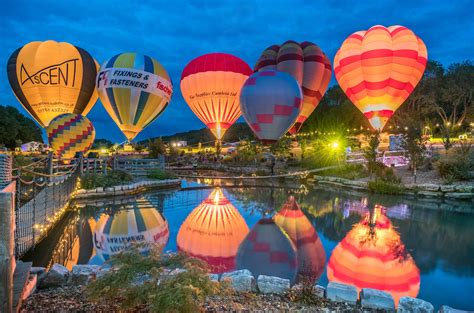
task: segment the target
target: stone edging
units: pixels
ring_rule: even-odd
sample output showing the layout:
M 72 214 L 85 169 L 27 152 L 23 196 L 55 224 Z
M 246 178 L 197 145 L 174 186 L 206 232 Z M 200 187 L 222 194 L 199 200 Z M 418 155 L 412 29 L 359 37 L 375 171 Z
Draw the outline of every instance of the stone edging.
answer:
M 391 294 L 380 290 L 368 288 L 362 288 L 360 293 L 356 287 L 349 285 L 330 281 L 326 288 L 316 284 L 313 287 L 313 294 L 315 297 L 324 298 L 332 302 L 343 302 L 352 305 L 359 310 L 370 309 L 381 310 L 385 312 L 434 312 L 434 306 L 429 302 L 416 298 L 406 296 L 401 297 L 396 311 L 394 300 Z M 215 282 L 228 282 L 233 289 L 238 292 L 247 292 L 267 294 L 278 294 L 283 295 L 291 290 L 296 291 L 304 286 L 297 284 L 290 287 L 290 280 L 272 276 L 260 275 L 256 279 L 250 271 L 245 269 L 220 274 L 209 274 L 209 279 Z M 31 274 L 38 275 L 38 287 L 43 288 L 58 287 L 66 285 L 85 285 L 109 271 L 108 269 L 95 265 L 75 265 L 71 272 L 66 268 L 59 264 L 54 264 L 47 273 L 44 268 L 32 268 Z M 442 305 L 438 312 L 453 312 L 453 309 L 448 306 Z M 183 269 L 176 269 L 168 272 L 166 275 L 174 275 L 187 270 Z M 137 278 L 137 283 L 142 283 L 147 280 L 147 275 L 143 275 Z
M 150 189 L 162 189 L 179 188 L 181 185 L 181 179 L 168 179 L 166 180 L 151 180 L 141 181 L 126 185 L 122 185 L 110 187 L 100 187 L 93 189 L 81 189 L 76 192 L 75 199 L 80 199 L 100 197 L 112 197 L 122 195 L 131 195 L 143 192 Z
M 462 199 L 474 199 L 474 185 L 471 184 L 467 185 L 449 185 L 427 184 L 408 184 L 402 186 L 404 189 L 401 194 L 407 195 L 437 198 Z M 308 182 L 347 188 L 358 190 L 368 191 L 367 182 L 346 179 L 338 177 L 326 176 L 319 176 L 315 175 L 313 179 L 307 179 Z

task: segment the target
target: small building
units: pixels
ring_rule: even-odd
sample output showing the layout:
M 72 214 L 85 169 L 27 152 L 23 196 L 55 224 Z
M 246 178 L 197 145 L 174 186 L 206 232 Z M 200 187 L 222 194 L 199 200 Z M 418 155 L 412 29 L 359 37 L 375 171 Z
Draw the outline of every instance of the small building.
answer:
M 42 152 L 48 149 L 49 147 L 49 146 L 40 142 L 34 141 L 30 141 L 32 142 L 25 143 L 20 146 L 22 152 Z

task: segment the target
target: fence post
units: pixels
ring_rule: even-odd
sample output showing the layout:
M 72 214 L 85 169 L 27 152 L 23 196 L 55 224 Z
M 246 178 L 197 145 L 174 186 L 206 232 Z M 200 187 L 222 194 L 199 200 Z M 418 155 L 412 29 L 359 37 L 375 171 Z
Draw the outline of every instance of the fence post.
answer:
M 15 184 L 12 180 L 11 176 L 12 166 L 10 155 L 0 155 L 0 180 L 2 181 L 0 187 L 0 312 L 13 312 L 13 275 L 15 268 L 15 259 L 14 250 L 15 242 L 14 238 L 15 230 Z M 7 185 L 8 178 L 10 181 Z

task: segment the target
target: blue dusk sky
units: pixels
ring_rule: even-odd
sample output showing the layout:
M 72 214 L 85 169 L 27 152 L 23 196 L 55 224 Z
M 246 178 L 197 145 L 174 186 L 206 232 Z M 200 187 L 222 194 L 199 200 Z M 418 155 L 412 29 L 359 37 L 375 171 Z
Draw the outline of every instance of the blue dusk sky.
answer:
M 6 63 L 11 53 L 19 47 L 31 41 L 55 40 L 68 42 L 85 49 L 101 63 L 117 53 L 126 52 L 137 52 L 148 55 L 158 60 L 169 72 L 174 84 L 173 96 L 170 104 L 162 115 L 139 135 L 136 140 L 205 127 L 194 115 L 183 99 L 179 89 L 180 75 L 186 64 L 195 57 L 210 52 L 226 52 L 240 57 L 253 67 L 263 49 L 273 44 L 280 44 L 287 40 L 310 41 L 319 45 L 332 61 L 336 51 L 346 37 L 355 31 L 367 29 L 376 24 L 388 26 L 399 24 L 411 29 L 426 43 L 429 59 L 436 60 L 447 66 L 452 63 L 472 59 L 474 52 L 474 17 L 474 1 L 415 1 L 346 1 L 342 0 L 332 1 L 297 0 L 293 1 L 261 1 L 251 0 L 229 1 L 220 0 L 206 1 L 91 1 L 3 0 L 0 12 L 0 63 L 4 67 L 0 74 L 0 105 L 13 105 L 26 114 L 11 90 L 6 76 Z M 88 116 L 96 128 L 98 138 L 106 138 L 116 141 L 123 141 L 124 137 L 98 101 Z M 333 76 L 331 84 L 336 84 Z

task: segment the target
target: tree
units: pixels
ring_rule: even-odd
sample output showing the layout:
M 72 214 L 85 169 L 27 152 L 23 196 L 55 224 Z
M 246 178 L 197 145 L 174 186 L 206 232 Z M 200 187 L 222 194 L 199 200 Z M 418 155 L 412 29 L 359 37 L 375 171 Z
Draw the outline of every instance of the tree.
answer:
M 102 138 L 98 139 L 95 139 L 95 140 L 92 146 L 92 149 L 110 148 L 114 145 L 113 144 L 110 140 Z
M 380 141 L 380 136 L 378 132 L 377 133 L 369 135 L 369 144 L 367 148 L 366 148 L 364 152 L 364 156 L 367 162 L 367 167 L 369 172 L 371 176 L 375 173 L 376 173 L 378 165 L 377 158 L 378 151 L 377 149 L 379 145 Z
M 4 144 L 8 148 L 13 149 L 19 144 L 34 141 L 42 142 L 41 128 L 37 126 L 33 120 L 23 115 L 15 107 L 9 106 L 0 106 L 0 144 Z
M 166 148 L 161 138 L 162 137 L 153 140 L 150 140 L 148 145 L 149 149 L 149 154 L 150 158 L 158 158 L 160 155 L 164 155 L 166 152 Z
M 403 129 L 405 130 L 403 135 L 402 146 L 407 153 L 410 159 L 411 167 L 413 171 L 414 183 L 416 183 L 417 171 L 417 167 L 422 163 L 423 159 L 426 149 L 425 141 L 423 137 L 423 131 L 421 127 L 414 122 L 410 123 L 410 120 L 408 119 Z

